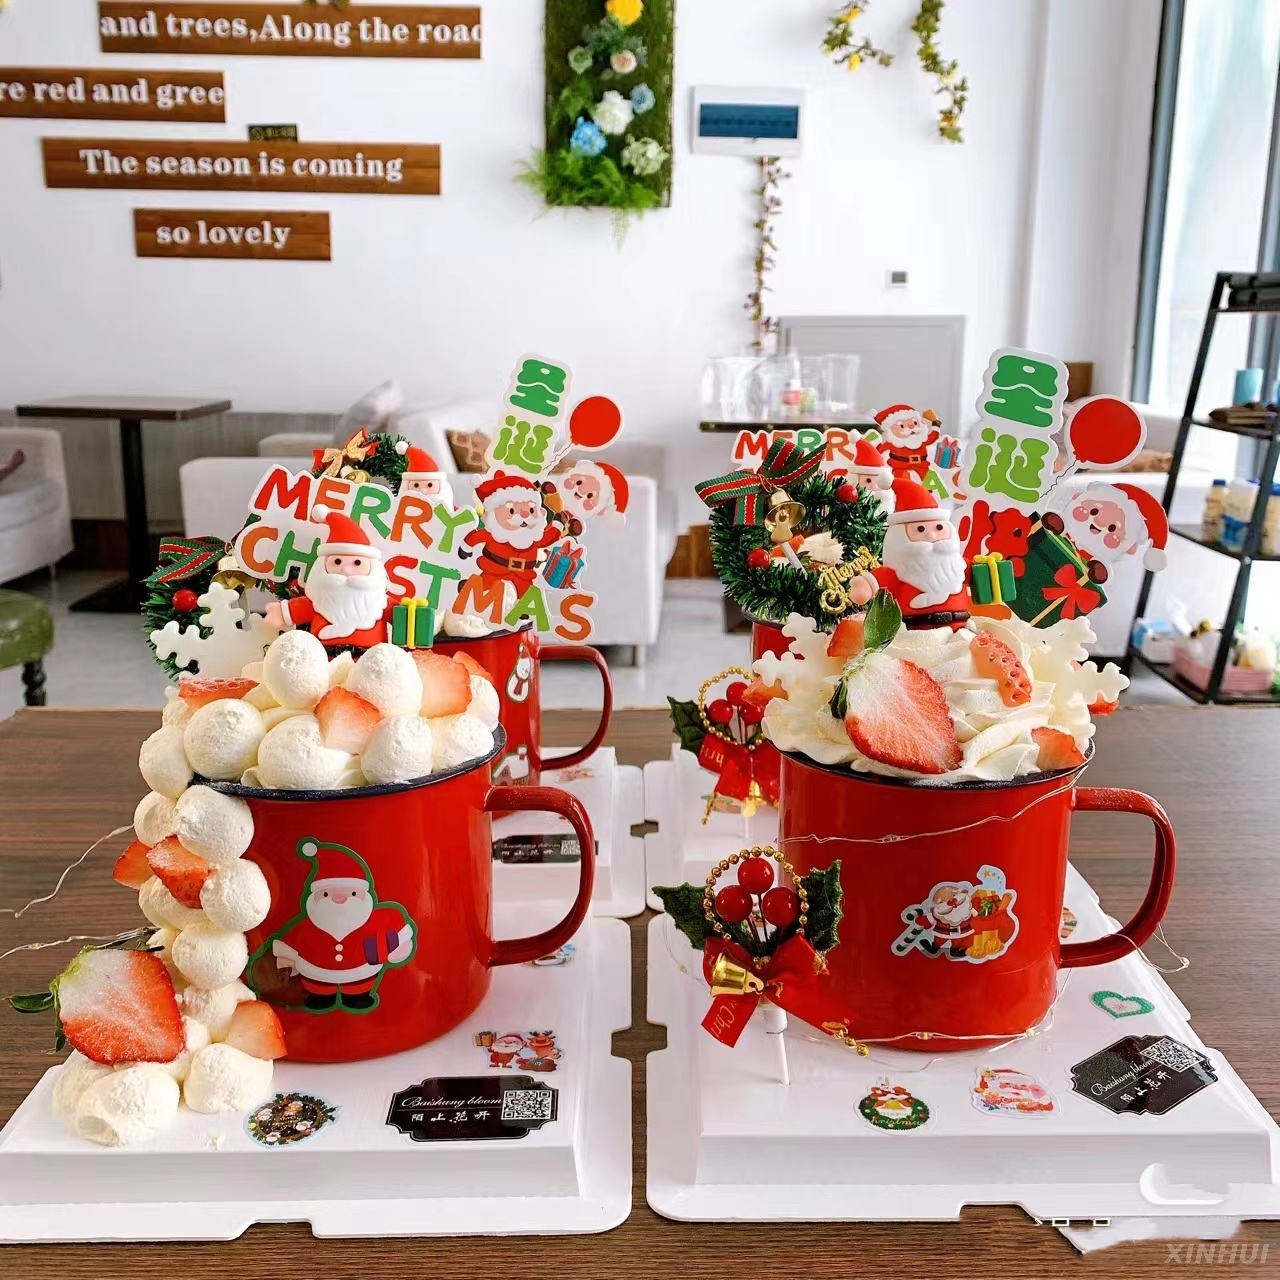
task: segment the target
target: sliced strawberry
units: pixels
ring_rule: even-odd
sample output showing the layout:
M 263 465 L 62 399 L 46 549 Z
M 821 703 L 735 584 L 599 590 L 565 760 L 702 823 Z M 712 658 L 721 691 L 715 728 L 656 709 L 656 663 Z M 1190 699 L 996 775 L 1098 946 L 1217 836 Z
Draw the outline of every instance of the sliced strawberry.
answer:
M 827 657 L 846 660 L 855 656 L 864 649 L 864 622 L 862 617 L 841 619 L 831 636 L 827 650 Z
M 423 696 L 419 714 L 428 719 L 465 713 L 471 699 L 469 667 L 449 656 L 426 648 L 412 651 L 423 685 Z
M 224 699 L 241 699 L 258 685 L 256 680 L 241 678 L 219 679 L 205 679 L 196 677 L 184 676 L 179 683 L 179 696 L 188 703 L 193 711 L 213 701 Z
M 170 836 L 151 848 L 146 855 L 151 870 L 175 899 L 184 906 L 197 910 L 201 907 L 200 890 L 213 872 L 213 867 L 203 858 L 187 850 L 175 836 Z
M 1051 771 L 1076 767 L 1085 763 L 1085 756 L 1078 748 L 1072 735 L 1058 729 L 1049 727 L 1041 727 L 1033 730 L 1031 736 L 1039 748 L 1037 763 L 1040 771 Z
M 1104 716 L 1109 715 L 1115 712 L 1119 709 L 1119 702 L 1107 700 L 1100 695 L 1090 704 L 1088 708 L 1092 715 L 1097 716 Z
M 983 677 L 996 680 L 1002 700 L 1008 706 L 1024 705 L 1030 701 L 1032 693 L 1032 682 L 1029 674 L 1013 648 L 990 631 L 982 631 L 970 643 L 970 651 L 978 674 Z
M 315 713 L 325 746 L 357 755 L 363 753 L 371 736 L 381 720 L 381 714 L 377 707 L 353 692 L 338 686 L 326 693 L 315 707 Z
M 171 1062 L 185 1050 L 184 1030 L 171 979 L 160 956 L 143 951 L 86 949 L 80 953 L 53 983 L 62 1028 L 69 1044 L 92 1061 L 109 1065 L 132 1062 Z
M 865 656 L 859 669 L 847 678 L 845 728 L 853 744 L 868 758 L 903 769 L 926 775 L 941 774 L 958 767 L 963 757 L 943 690 L 923 667 L 873 650 Z
M 756 677 L 747 686 L 741 697 L 742 707 L 753 707 L 763 710 L 770 701 L 776 698 L 787 699 L 787 694 L 780 680 L 766 685 L 760 677 Z
M 135 840 L 125 850 L 118 859 L 113 870 L 113 878 L 119 883 L 133 889 L 140 889 L 153 874 L 147 858 L 149 848 L 144 842 Z
M 223 1042 L 258 1059 L 271 1060 L 283 1057 L 286 1052 L 285 1038 L 279 1019 L 271 1006 L 259 1000 L 243 1002 L 237 1006 L 229 1022 Z
M 455 661 L 461 663 L 467 670 L 470 676 L 480 676 L 496 687 L 496 683 L 490 672 L 467 653 L 460 651 L 452 655 Z

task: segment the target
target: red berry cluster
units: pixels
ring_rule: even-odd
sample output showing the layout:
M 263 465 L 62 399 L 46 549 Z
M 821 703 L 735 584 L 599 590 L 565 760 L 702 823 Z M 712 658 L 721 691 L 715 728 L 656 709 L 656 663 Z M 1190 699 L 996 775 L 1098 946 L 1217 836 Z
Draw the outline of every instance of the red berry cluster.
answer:
M 743 859 L 739 866 L 737 883 L 720 889 L 714 897 L 715 910 L 726 923 L 743 924 L 757 911 L 765 923 L 776 928 L 788 928 L 798 921 L 801 913 L 799 896 L 792 888 L 774 885 L 775 873 L 770 861 L 762 856 Z
M 736 718 L 739 724 L 744 729 L 759 725 L 764 718 L 763 708 L 745 701 L 748 688 L 746 683 L 740 680 L 732 683 L 727 687 L 724 697 L 715 699 L 706 706 L 706 717 L 715 725 L 730 730 Z

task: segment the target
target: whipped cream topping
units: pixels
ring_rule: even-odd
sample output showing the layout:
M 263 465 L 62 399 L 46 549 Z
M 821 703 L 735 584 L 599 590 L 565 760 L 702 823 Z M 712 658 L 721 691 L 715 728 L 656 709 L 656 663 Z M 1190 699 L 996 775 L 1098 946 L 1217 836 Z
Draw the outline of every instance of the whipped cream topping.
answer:
M 765 685 L 780 683 L 785 695 L 769 702 L 762 730 L 779 750 L 799 752 L 818 762 L 893 777 L 915 778 L 934 786 L 970 781 L 1005 781 L 1037 772 L 1039 750 L 1031 731 L 1047 726 L 1068 733 L 1086 754 L 1095 729 L 1090 706 L 1096 702 L 1115 702 L 1129 681 L 1114 663 L 1100 669 L 1088 659 L 1087 646 L 1096 639 L 1086 618 L 1065 619 L 1048 628 L 1036 628 L 1019 619 L 998 620 L 976 617 L 957 632 L 947 627 L 917 630 L 902 628 L 882 653 L 914 663 L 926 671 L 943 690 L 962 753 L 961 766 L 946 773 L 926 775 L 867 758 L 852 744 L 843 722 L 832 715 L 828 705 L 847 664 L 844 659 L 827 657 L 828 635 L 818 632 L 813 620 L 793 613 L 782 630 L 791 640 L 789 653 L 763 656 L 753 666 Z M 1032 681 L 1030 700 L 1020 705 L 1006 705 L 996 679 L 979 675 L 970 647 L 975 634 L 989 630 L 1016 652 Z

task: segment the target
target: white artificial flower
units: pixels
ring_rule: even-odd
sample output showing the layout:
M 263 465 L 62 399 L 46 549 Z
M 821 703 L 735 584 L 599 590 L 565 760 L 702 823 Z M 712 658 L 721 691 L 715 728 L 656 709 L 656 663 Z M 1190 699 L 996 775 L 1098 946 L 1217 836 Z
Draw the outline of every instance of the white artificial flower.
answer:
M 634 109 L 630 101 L 616 90 L 608 90 L 603 96 L 592 112 L 593 121 L 605 134 L 622 135 L 631 124 L 634 114 Z
M 629 75 L 637 69 L 638 61 L 636 54 L 630 50 L 622 50 L 613 54 L 610 59 L 610 64 L 613 71 L 620 76 Z
M 649 138 L 637 139 L 633 138 L 628 140 L 621 153 L 621 162 L 642 177 L 651 176 L 658 173 L 668 158 L 668 153 L 655 139 Z

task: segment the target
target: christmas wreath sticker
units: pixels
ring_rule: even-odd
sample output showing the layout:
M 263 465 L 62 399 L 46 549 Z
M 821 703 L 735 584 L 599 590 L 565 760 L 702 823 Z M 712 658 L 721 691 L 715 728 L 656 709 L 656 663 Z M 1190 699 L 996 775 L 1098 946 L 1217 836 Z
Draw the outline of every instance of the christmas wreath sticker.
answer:
M 930 1119 L 930 1109 L 924 1101 L 914 1096 L 905 1086 L 893 1084 L 886 1078 L 879 1081 L 858 1104 L 858 1111 L 866 1121 L 876 1128 L 891 1131 L 905 1131 L 919 1128 Z
M 1014 912 L 1017 891 L 1008 889 L 1003 870 L 986 864 L 979 870 L 976 884 L 969 881 L 944 881 L 935 885 L 924 901 L 903 909 L 902 919 L 908 926 L 892 945 L 894 955 L 904 956 L 917 949 L 929 957 L 946 956 L 949 960 L 982 963 L 1005 953 L 1017 935 L 1019 922 Z
M 387 971 L 407 964 L 416 950 L 416 928 L 402 904 L 378 900 L 372 873 L 363 858 L 349 847 L 306 837 L 298 843 L 297 854 L 311 863 L 302 891 L 299 913 L 268 939 L 249 961 L 249 982 L 260 995 L 265 984 L 257 962 L 271 956 L 277 969 L 291 972 L 301 985 L 300 1000 L 289 1001 L 319 1015 L 340 1009 L 358 1014 L 371 1012 L 379 1003 L 378 989 Z
M 338 1108 L 315 1096 L 300 1093 L 288 1094 L 277 1093 L 273 1099 L 250 1114 L 246 1122 L 246 1131 L 255 1142 L 266 1147 L 282 1147 L 296 1144 L 311 1137 L 338 1118 Z

